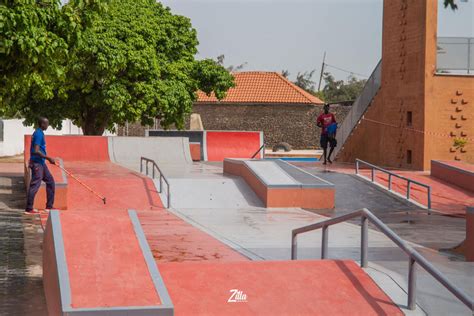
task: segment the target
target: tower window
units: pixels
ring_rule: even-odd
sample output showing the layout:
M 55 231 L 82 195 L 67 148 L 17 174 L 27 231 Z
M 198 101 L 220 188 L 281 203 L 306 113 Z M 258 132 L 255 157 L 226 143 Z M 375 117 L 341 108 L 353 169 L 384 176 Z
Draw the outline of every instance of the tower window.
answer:
M 407 150 L 407 154 L 406 156 L 407 160 L 407 164 L 412 164 L 412 152 L 411 150 Z
M 410 127 L 414 124 L 412 122 L 413 114 L 412 116 L 412 111 L 407 111 L 406 119 L 406 123 L 408 127 Z

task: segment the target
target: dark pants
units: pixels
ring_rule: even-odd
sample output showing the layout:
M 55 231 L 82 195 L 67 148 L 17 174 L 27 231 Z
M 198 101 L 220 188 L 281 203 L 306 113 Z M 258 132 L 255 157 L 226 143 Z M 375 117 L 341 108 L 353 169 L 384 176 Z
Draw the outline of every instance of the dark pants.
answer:
M 46 187 L 47 199 L 46 208 L 49 209 L 53 208 L 54 203 L 55 189 L 55 184 L 54 179 L 49 170 L 46 164 L 31 162 L 29 166 L 32 171 L 32 175 L 30 184 L 27 196 L 27 200 L 26 211 L 32 211 L 33 207 L 35 196 L 41 185 L 42 181 L 46 182 Z

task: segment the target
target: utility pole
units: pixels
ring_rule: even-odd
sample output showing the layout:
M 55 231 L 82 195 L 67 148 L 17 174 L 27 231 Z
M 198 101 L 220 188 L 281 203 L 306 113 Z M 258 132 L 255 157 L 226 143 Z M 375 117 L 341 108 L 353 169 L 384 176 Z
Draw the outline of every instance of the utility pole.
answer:
M 323 61 L 322 63 L 320 77 L 318 87 L 318 92 L 320 92 L 322 79 L 323 77 L 325 65 L 326 52 L 324 52 Z

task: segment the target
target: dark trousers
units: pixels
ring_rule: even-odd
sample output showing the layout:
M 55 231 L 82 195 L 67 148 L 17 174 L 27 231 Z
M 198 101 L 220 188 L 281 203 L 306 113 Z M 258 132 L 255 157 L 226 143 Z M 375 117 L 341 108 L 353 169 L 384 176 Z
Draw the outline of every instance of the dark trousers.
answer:
M 55 191 L 55 183 L 54 179 L 49 170 L 46 164 L 31 162 L 29 166 L 32 172 L 31 182 L 29 188 L 27 195 L 27 200 L 26 211 L 32 211 L 33 207 L 35 196 L 41 185 L 42 181 L 46 182 L 46 187 L 47 199 L 46 208 L 49 209 L 53 208 L 54 203 Z

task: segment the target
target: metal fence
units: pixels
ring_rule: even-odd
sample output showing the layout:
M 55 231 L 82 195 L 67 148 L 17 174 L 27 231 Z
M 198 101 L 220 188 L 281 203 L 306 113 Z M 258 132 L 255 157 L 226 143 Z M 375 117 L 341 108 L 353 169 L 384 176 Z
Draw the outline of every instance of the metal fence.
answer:
M 342 123 L 343 124 L 339 124 L 336 136 L 337 141 L 338 145 L 335 150 L 334 156 L 336 156 L 340 150 L 351 133 L 356 124 L 358 123 L 380 88 L 381 86 L 382 65 L 382 61 L 379 62 L 371 75 L 367 81 L 361 93 L 353 104 L 349 112 Z
M 438 37 L 437 42 L 437 73 L 470 74 L 474 74 L 474 38 L 462 37 Z

